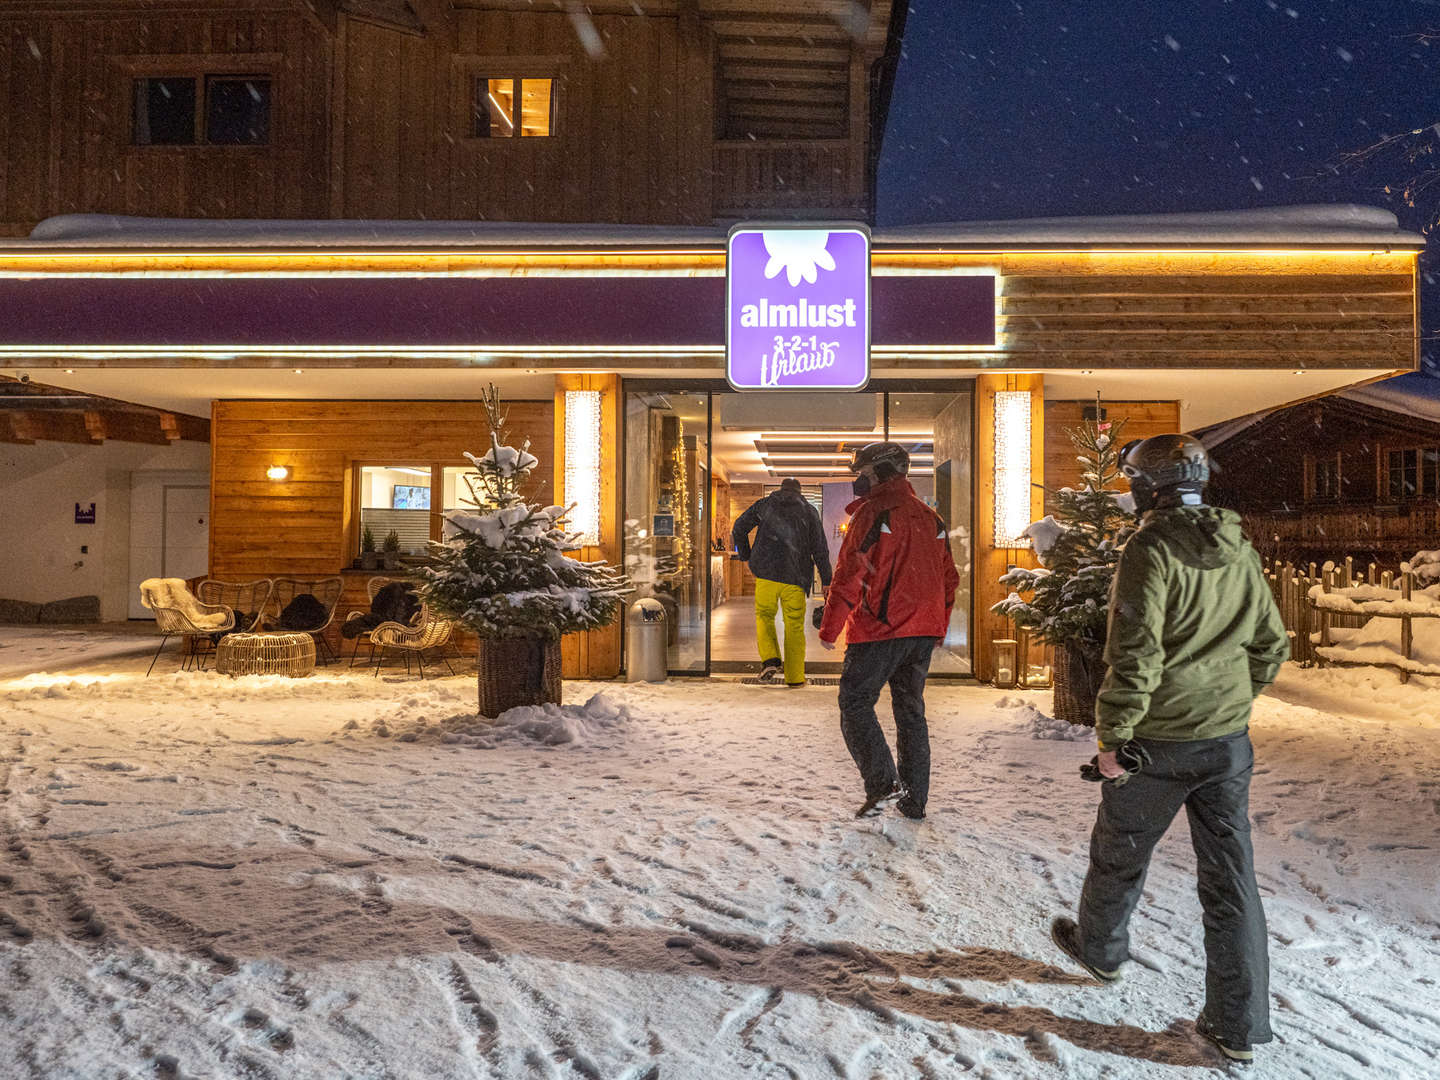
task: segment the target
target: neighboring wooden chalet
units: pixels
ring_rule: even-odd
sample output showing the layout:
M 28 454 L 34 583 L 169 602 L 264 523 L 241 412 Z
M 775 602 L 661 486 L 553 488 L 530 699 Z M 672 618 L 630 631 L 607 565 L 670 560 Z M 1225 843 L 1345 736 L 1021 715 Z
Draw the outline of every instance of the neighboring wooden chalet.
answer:
M 591 0 L 583 4 L 505 0 L 39 0 L 0 5 L 0 235 L 24 235 L 43 218 L 73 212 L 204 218 L 388 218 L 704 224 L 756 214 L 869 219 L 871 180 L 907 5 L 847 0 Z
M 1372 561 L 1390 569 L 1419 550 L 1440 547 L 1440 402 L 1415 399 L 1407 405 L 1404 396 L 1382 387 L 1358 389 L 1216 426 L 1201 433 L 1220 469 L 1210 486 L 1213 501 L 1243 512 L 1250 535 L 1263 555 L 1304 562 L 1352 556 L 1360 566 Z

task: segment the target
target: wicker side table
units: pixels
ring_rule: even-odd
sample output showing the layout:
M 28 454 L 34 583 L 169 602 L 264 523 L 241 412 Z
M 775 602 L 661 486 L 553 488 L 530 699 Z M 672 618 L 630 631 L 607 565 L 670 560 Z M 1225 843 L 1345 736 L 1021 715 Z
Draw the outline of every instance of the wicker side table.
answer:
M 216 672 L 232 676 L 255 674 L 275 674 L 300 678 L 313 672 L 316 661 L 315 643 L 309 633 L 266 632 L 262 633 L 236 633 L 225 636 L 218 645 L 216 651 Z

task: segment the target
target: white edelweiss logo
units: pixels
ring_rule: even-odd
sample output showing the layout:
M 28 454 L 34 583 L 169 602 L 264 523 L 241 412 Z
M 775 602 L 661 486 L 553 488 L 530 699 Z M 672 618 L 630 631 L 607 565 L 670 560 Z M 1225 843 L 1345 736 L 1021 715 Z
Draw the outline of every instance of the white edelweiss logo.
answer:
M 835 260 L 826 248 L 830 233 L 823 230 L 788 229 L 762 232 L 763 243 L 770 257 L 764 271 L 766 279 L 774 279 L 784 268 L 790 287 L 796 287 L 802 279 L 810 284 L 815 284 L 818 274 L 817 267 L 829 271 L 835 269 Z

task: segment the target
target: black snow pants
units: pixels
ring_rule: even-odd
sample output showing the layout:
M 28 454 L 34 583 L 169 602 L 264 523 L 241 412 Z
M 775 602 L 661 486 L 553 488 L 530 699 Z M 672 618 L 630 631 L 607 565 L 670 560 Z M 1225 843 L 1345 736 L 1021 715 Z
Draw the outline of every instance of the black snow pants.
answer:
M 1101 784 L 1101 803 L 1090 841 L 1090 867 L 1082 890 L 1078 922 L 1084 960 L 1101 969 L 1116 969 L 1129 958 L 1128 921 L 1140 898 L 1152 851 L 1183 805 L 1186 811 L 1197 862 L 1198 894 L 1202 906 L 1206 963 L 1206 1020 L 1214 1031 L 1230 1046 L 1271 1040 L 1268 1004 L 1268 957 L 1265 919 L 1254 874 L 1248 805 L 1254 753 L 1246 731 L 1221 738 L 1187 742 L 1136 739 L 1151 755 L 1150 763 L 1123 785 Z
M 930 751 L 923 695 L 927 673 L 937 637 L 909 637 L 847 645 L 838 694 L 842 734 L 863 779 L 867 798 L 883 797 L 901 783 L 922 812 L 928 798 Z M 896 726 L 896 749 L 899 762 L 898 770 L 874 711 L 881 691 L 886 684 L 890 685 L 892 709 Z

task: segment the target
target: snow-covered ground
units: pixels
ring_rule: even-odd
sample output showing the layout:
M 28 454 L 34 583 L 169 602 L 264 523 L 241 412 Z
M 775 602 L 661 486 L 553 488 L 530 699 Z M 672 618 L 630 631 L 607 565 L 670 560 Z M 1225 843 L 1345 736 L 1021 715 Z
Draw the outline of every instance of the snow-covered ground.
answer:
M 1191 1028 L 1203 994 L 1200 923 L 1185 825 L 1179 822 L 1159 848 L 1133 928 L 1136 960 L 1122 985 L 1102 988 L 1076 972 L 1047 939 L 1049 917 L 1074 909 L 1097 792 L 1075 773 L 1093 749 L 1044 717 L 1049 695 L 932 685 L 934 784 L 929 820 L 852 820 L 860 789 L 838 732 L 834 688 L 745 687 L 727 683 L 565 685 L 574 709 L 493 729 L 473 721 L 474 680 L 415 681 L 340 671 L 297 680 L 174 673 L 170 655 L 144 680 L 147 640 L 0 628 L 0 903 L 0 1069 L 6 1077 L 412 1078 L 495 1077 L 669 1078 L 1158 1077 L 1207 1074 L 1221 1065 Z M 1275 1041 L 1253 1073 L 1266 1078 L 1435 1077 L 1440 1046 L 1440 931 L 1436 855 L 1440 848 L 1440 686 L 1375 670 L 1287 671 L 1257 706 L 1253 821 L 1270 928 Z

